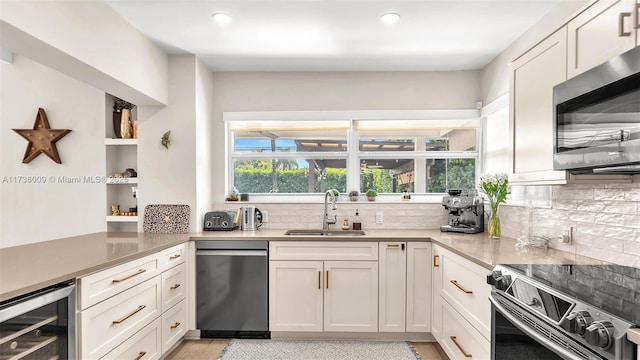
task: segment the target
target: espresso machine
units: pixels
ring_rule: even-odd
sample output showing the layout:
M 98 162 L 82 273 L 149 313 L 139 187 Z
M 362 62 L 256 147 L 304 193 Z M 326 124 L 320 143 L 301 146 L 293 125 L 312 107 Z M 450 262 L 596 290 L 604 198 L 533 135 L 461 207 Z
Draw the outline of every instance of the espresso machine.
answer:
M 448 195 L 443 197 L 442 201 L 442 205 L 448 212 L 448 224 L 440 227 L 441 232 L 456 232 L 472 234 L 476 233 L 480 233 L 484 231 L 484 211 L 483 198 L 477 195 L 476 189 L 467 189 L 463 190 L 457 189 L 455 190 L 448 190 Z

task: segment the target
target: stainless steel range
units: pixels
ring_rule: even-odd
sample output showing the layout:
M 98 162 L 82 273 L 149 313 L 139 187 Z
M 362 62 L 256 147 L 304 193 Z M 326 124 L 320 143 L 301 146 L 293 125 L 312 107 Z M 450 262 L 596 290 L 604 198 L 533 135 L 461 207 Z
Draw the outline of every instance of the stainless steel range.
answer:
M 625 337 L 629 328 L 640 326 L 640 269 L 616 265 L 498 265 L 486 279 L 493 287 L 490 299 L 492 306 L 492 327 L 491 358 L 496 360 L 517 359 L 535 360 L 568 359 L 602 359 L 629 360 L 636 359 L 636 346 Z

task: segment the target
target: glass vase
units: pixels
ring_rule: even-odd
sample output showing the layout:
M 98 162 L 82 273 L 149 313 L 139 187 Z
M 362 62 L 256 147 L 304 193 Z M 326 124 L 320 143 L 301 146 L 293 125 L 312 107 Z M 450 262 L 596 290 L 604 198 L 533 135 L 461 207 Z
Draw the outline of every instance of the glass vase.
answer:
M 489 218 L 487 228 L 489 238 L 500 238 L 501 234 L 500 221 L 498 210 L 500 205 L 495 205 L 491 205 L 491 213 Z

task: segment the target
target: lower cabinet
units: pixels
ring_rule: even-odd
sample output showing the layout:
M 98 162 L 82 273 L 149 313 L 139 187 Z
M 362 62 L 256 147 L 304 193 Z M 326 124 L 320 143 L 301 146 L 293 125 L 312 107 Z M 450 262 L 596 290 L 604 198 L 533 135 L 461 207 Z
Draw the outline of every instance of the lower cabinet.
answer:
M 271 331 L 310 331 L 315 332 L 328 331 L 373 332 L 377 331 L 378 263 L 373 261 L 270 261 L 270 270 L 269 315 Z
M 431 268 L 430 264 L 431 254 L 431 244 L 426 242 L 380 242 L 379 247 L 379 332 L 429 332 L 431 325 Z
M 431 327 L 431 242 L 270 242 L 269 295 L 269 322 L 271 331 L 297 332 L 429 332 Z
M 490 344 L 491 310 L 489 300 L 490 286 L 486 284 L 486 275 L 489 270 L 439 246 L 433 245 L 432 269 L 434 298 L 432 312 L 433 316 L 431 329 L 433 335 L 451 359 L 463 359 L 471 357 L 481 359 L 490 358 Z
M 186 245 L 179 245 L 165 251 L 110 268 L 78 279 L 78 298 L 83 299 L 98 299 L 97 294 L 108 294 L 107 298 L 101 295 L 102 300 L 80 302 L 78 310 L 78 342 L 80 359 L 159 359 L 186 334 L 186 284 L 184 256 Z M 148 273 L 155 274 L 148 279 Z

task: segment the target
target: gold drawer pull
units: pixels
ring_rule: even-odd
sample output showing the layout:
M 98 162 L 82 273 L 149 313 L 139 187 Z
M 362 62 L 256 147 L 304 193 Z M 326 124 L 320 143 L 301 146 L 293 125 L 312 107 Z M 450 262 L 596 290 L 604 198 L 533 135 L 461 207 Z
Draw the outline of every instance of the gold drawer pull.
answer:
M 171 329 L 174 329 L 180 326 L 182 324 L 179 322 L 177 322 L 170 326 Z
M 177 254 L 172 256 L 168 259 L 170 260 L 174 260 L 180 257 L 181 255 L 179 254 Z
M 169 288 L 171 289 L 169 290 L 174 290 L 180 287 L 182 285 L 180 284 L 175 284 Z
M 138 356 L 133 360 L 139 360 L 143 358 L 146 354 L 146 352 L 142 351 L 144 352 L 139 352 Z
M 450 282 L 466 294 L 471 294 L 474 293 L 470 290 L 468 290 L 463 287 L 455 280 L 450 280 Z
M 318 289 L 321 289 L 321 271 L 318 271 Z
M 438 267 L 440 266 L 438 261 L 439 259 L 439 255 L 434 255 L 433 258 L 433 267 Z
M 119 283 L 134 277 L 143 273 L 146 272 L 146 269 L 140 269 L 135 273 L 131 274 L 120 279 L 116 279 L 112 280 L 112 283 Z
M 388 244 L 387 247 L 390 248 L 398 248 L 399 246 L 399 244 Z
M 464 357 L 471 358 L 472 356 L 472 355 L 466 352 L 458 342 L 456 336 L 450 336 L 450 338 L 458 348 L 460 350 Z
M 327 269 L 326 274 L 326 287 L 328 290 L 329 286 L 329 272 Z
M 146 305 L 139 305 L 137 309 L 128 314 L 121 318 L 112 322 L 114 324 L 119 324 L 123 322 L 137 313 L 146 308 Z

